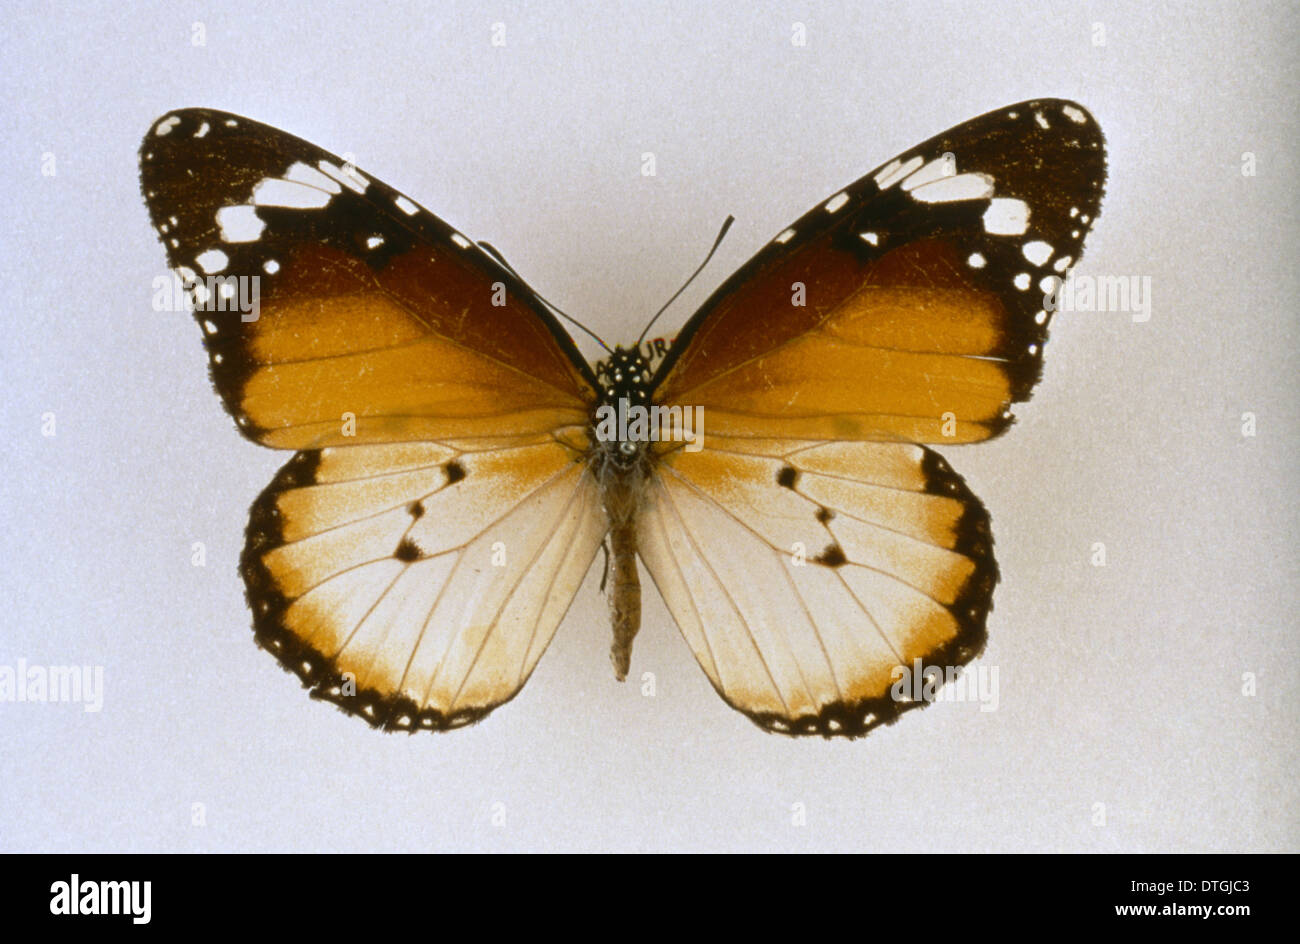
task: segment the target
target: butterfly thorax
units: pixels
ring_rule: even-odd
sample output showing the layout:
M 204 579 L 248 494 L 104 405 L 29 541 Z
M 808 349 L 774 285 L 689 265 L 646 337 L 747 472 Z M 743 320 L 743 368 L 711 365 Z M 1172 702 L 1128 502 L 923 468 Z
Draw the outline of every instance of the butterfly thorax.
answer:
M 639 353 L 616 346 L 610 357 L 598 365 L 598 375 L 604 383 L 600 398 L 592 412 L 590 438 L 593 445 L 591 468 L 596 478 L 609 527 L 612 583 L 610 589 L 611 617 L 614 639 L 610 654 L 618 680 L 624 679 L 629 669 L 632 643 L 640 625 L 640 587 L 636 561 L 637 551 L 636 516 L 649 475 L 649 436 L 644 424 L 637 421 L 637 414 L 650 408 L 650 366 Z
M 637 413 L 647 411 L 650 406 L 650 370 L 648 362 L 637 351 L 616 347 L 610 357 L 597 364 L 597 376 L 602 382 L 601 396 L 592 412 L 591 427 L 592 439 L 599 454 L 598 461 L 629 470 L 640 462 L 650 438 L 644 426 L 635 422 Z

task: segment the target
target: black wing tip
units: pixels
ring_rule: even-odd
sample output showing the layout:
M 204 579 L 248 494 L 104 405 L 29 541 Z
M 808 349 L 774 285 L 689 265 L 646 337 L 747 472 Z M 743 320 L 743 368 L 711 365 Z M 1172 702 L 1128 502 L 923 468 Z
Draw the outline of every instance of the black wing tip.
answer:
M 250 121 L 242 116 L 200 106 L 193 106 L 169 110 L 152 121 L 142 138 L 137 152 L 141 175 L 140 179 L 141 191 L 151 212 L 151 219 L 155 226 L 162 213 L 156 211 L 149 188 L 154 182 L 154 167 L 161 167 L 174 157 L 179 142 L 192 138 L 203 130 L 203 122 Z M 176 123 L 168 125 L 173 118 Z
M 662 386 L 714 309 L 728 296 L 768 266 L 778 264 L 806 241 L 830 235 L 831 245 L 865 266 L 891 251 L 914 241 L 941 235 L 933 228 L 945 218 L 955 231 L 979 234 L 986 232 L 982 221 L 988 199 L 956 200 L 945 206 L 931 205 L 923 216 L 900 217 L 896 211 L 907 203 L 902 193 L 890 187 L 882 191 L 876 179 L 886 168 L 911 156 L 976 149 L 985 162 L 997 167 L 995 160 L 1014 160 L 1019 172 L 999 181 L 999 195 L 1025 199 L 1034 210 L 1023 238 L 982 246 L 999 254 L 973 276 L 977 284 L 993 292 L 1008 309 L 1007 337 L 994 355 L 1000 357 L 1010 381 L 1012 402 L 1023 402 L 1041 376 L 1043 347 L 1047 338 L 1046 323 L 1038 323 L 1037 286 L 1010 292 L 1004 280 L 1027 270 L 1021 243 L 1042 239 L 1054 246 L 1072 244 L 1072 265 L 1082 257 L 1084 242 L 1100 213 L 1107 177 L 1105 141 L 1099 122 L 1086 107 L 1070 99 L 1046 96 L 998 107 L 954 126 L 910 148 L 840 190 L 855 200 L 843 214 L 828 215 L 823 201 L 787 227 L 800 236 L 787 244 L 769 243 L 714 291 L 679 331 L 673 347 L 657 368 L 651 383 L 652 393 Z M 867 229 L 878 234 L 880 244 L 864 242 L 860 235 Z
M 241 117 L 203 106 L 186 106 L 167 110 L 150 122 L 141 144 L 141 151 L 152 141 L 162 139 L 170 136 L 170 131 L 162 132 L 163 125 L 170 119 L 175 118 L 182 123 L 193 119 L 214 117 L 219 118 L 237 118 Z
M 212 214 L 221 207 L 245 203 L 255 185 L 266 176 L 282 176 L 296 161 L 344 163 L 337 155 L 294 135 L 244 116 L 207 107 L 190 107 L 170 110 L 152 122 L 139 148 L 140 186 L 154 229 L 162 236 L 160 224 L 184 202 L 193 202 L 195 179 L 217 172 L 224 187 L 206 194 L 199 204 L 184 208 L 191 218 L 183 220 L 193 233 L 212 226 Z M 389 210 L 394 200 L 410 198 L 371 176 L 364 196 L 346 189 L 334 198 L 354 207 L 381 208 L 388 226 L 382 230 L 387 248 L 357 255 L 374 268 L 382 268 L 401 247 L 424 241 L 441 247 L 458 234 L 455 228 L 417 204 L 418 213 L 409 216 Z M 491 281 L 504 281 L 511 295 L 525 300 L 532 313 L 539 317 L 574 370 L 589 389 L 581 392 L 593 400 L 600 387 L 591 366 L 579 351 L 573 339 L 538 296 L 510 270 L 504 269 L 480 248 L 477 261 Z M 213 138 L 221 138 L 228 153 L 236 140 L 239 146 L 214 164 L 215 150 L 197 147 L 191 142 L 210 133 L 206 125 L 213 125 Z M 172 246 L 166 236 L 162 240 L 172 269 L 187 263 L 189 246 Z M 261 275 L 255 267 L 241 266 L 230 243 L 222 244 L 233 259 L 227 271 L 232 274 Z M 261 207 L 258 215 L 265 220 L 281 208 Z M 257 242 L 269 245 L 273 237 L 265 236 Z M 344 251 L 353 252 L 353 246 L 341 245 Z
M 362 718 L 370 726 L 387 732 L 446 731 L 476 723 L 500 705 L 477 707 L 449 713 L 421 706 L 405 695 L 383 693 L 359 686 L 336 668 L 331 661 L 295 635 L 284 623 L 284 615 L 290 603 L 277 589 L 261 558 L 265 552 L 284 543 L 281 517 L 275 500 L 282 491 L 315 483 L 320 462 L 320 451 L 296 452 L 252 505 L 240 566 L 253 619 L 255 642 L 275 657 L 283 669 L 297 676 L 312 698 L 330 702 L 345 713 Z
M 1057 109 L 1064 107 L 1069 107 L 1079 111 L 1083 120 L 1078 122 L 1081 125 L 1091 125 L 1099 128 L 1098 123 L 1088 108 L 1076 100 L 1072 99 L 1053 96 L 1044 96 L 1006 105 L 987 113 L 996 114 L 1018 110 L 1052 108 Z

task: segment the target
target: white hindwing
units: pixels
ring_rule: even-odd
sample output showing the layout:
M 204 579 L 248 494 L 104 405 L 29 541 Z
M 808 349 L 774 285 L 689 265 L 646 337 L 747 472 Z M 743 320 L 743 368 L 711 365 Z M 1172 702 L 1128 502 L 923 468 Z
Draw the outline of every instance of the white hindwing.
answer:
M 546 436 L 493 446 L 421 443 L 352 446 L 297 453 L 253 506 L 242 564 L 259 640 L 321 697 L 388 729 L 445 728 L 472 722 L 512 697 L 526 681 L 567 609 L 607 528 L 594 481 L 574 446 Z
M 890 697 L 897 666 L 911 667 L 914 658 L 939 667 L 964 665 L 982 651 L 996 572 L 986 511 L 942 458 L 922 446 L 902 443 L 771 441 L 712 436 L 701 452 L 677 450 L 662 456 L 639 523 L 640 554 L 689 645 L 722 698 L 765 728 L 786 733 L 859 735 L 923 703 Z

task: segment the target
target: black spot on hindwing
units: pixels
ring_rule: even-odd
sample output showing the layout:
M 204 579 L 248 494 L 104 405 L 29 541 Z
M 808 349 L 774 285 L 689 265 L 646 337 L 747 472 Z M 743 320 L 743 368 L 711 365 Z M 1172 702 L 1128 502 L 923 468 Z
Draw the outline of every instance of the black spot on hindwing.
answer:
M 813 562 L 834 568 L 844 565 L 848 561 L 841 547 L 836 543 L 831 543 L 820 554 L 813 558 Z
M 397 560 L 405 562 L 412 562 L 420 560 L 425 557 L 424 553 L 411 539 L 404 537 L 399 543 L 393 555 Z

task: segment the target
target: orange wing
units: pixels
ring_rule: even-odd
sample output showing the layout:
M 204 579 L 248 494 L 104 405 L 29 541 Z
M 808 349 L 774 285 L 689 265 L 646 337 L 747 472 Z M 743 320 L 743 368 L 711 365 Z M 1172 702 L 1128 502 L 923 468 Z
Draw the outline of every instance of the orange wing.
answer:
M 932 443 L 974 442 L 996 435 L 1008 426 L 1010 403 L 1027 399 L 1040 374 L 1052 294 L 1079 253 L 1099 208 L 1105 176 L 1104 142 L 1096 122 L 1080 105 L 1058 100 L 1038 100 L 992 112 L 924 142 L 833 196 L 787 229 L 720 288 L 685 326 L 655 378 L 655 402 L 704 407 L 710 432 L 727 435 Z
M 525 286 L 461 234 L 396 191 L 305 141 L 249 119 L 207 109 L 186 109 L 159 119 L 141 147 L 141 183 L 153 222 L 167 247 L 169 262 L 193 288 L 215 385 L 244 434 L 267 446 L 295 448 L 477 436 L 512 437 L 583 423 L 595 395 L 595 378 L 568 335 Z

